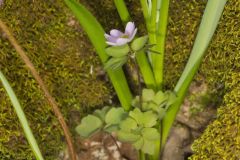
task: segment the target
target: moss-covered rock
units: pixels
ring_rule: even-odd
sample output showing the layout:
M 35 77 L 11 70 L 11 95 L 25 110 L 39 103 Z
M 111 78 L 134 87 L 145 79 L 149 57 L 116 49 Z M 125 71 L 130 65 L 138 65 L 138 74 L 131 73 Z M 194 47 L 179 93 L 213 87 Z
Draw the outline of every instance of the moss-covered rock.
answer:
M 195 79 L 200 81 L 203 76 L 212 91 L 213 98 L 220 104 L 220 106 L 216 120 L 207 128 L 202 136 L 194 143 L 193 148 L 195 154 L 189 159 L 198 160 L 203 160 L 207 159 L 218 160 L 218 159 L 235 160 L 239 159 L 240 148 L 239 145 L 240 136 L 239 132 L 240 126 L 240 91 L 239 93 L 240 85 L 239 86 L 240 78 L 240 65 L 239 61 L 240 55 L 240 30 L 239 32 L 240 25 L 239 21 L 240 7 L 240 2 L 237 0 L 232 0 L 227 2 L 224 12 L 212 41 L 208 49 L 205 57 L 198 73 Z M 165 84 L 167 88 L 173 88 L 179 77 L 189 56 L 205 6 L 206 1 L 200 1 L 172 0 L 170 7 L 170 14 L 169 29 L 166 50 L 166 55 L 165 59 L 166 65 L 165 71 L 166 75 Z
M 112 90 L 109 84 L 97 77 L 97 69 L 102 66 L 93 49 L 83 31 L 73 16 L 71 12 L 65 5 L 63 1 L 21 0 L 22 1 L 6 0 L 0 9 L 0 18 L 9 26 L 19 43 L 24 49 L 43 79 L 51 93 L 56 99 L 63 114 L 71 128 L 75 127 L 76 119 L 78 120 L 88 111 L 90 107 L 97 107 L 109 102 Z M 64 144 L 61 128 L 51 109 L 38 85 L 20 58 L 6 38 L 4 34 L 0 31 L 0 68 L 10 82 L 22 105 L 45 158 L 51 160 L 58 155 Z M 35 159 L 25 138 L 17 117 L 5 92 L 1 84 L 0 85 L 0 159 L 7 160 L 16 160 Z M 93 67 L 93 74 L 89 73 Z M 72 134 L 76 133 L 72 129 Z M 72 118 L 73 116 L 77 119 Z
M 20 1 L 6 0 L 1 8 L 0 16 L 10 27 L 19 42 L 23 47 L 34 64 L 47 85 L 50 91 L 56 99 L 66 119 L 73 121 L 72 126 L 74 126 L 75 120 L 68 118 L 76 114 L 79 121 L 81 115 L 76 110 L 81 111 L 90 107 L 100 106 L 109 99 L 111 90 L 106 82 L 100 80 L 95 73 L 90 75 L 91 66 L 95 68 L 100 67 L 100 63 L 83 31 L 62 1 L 24 0 Z M 226 93 L 222 106 L 219 110 L 217 120 L 210 125 L 203 135 L 194 145 L 195 154 L 192 159 L 220 159 L 224 158 L 231 159 L 239 149 L 239 132 L 234 132 L 239 128 L 237 115 L 239 115 L 239 78 L 240 66 L 239 59 L 240 41 L 239 24 L 240 4 L 238 0 L 230 0 L 227 4 L 216 33 L 207 52 L 196 79 L 204 78 L 217 101 Z M 3 33 L 0 39 L 0 67 L 11 83 L 24 108 L 40 147 L 46 159 L 54 159 L 64 144 L 62 140 L 63 135 L 59 125 L 37 84 L 15 51 L 6 39 Z M 165 66 L 165 88 L 173 88 L 177 81 L 188 59 L 205 6 L 206 1 L 171 0 L 169 27 L 166 47 Z M 3 88 L 1 86 L 0 91 L 0 159 L 9 160 L 33 159 L 33 155 L 25 139 L 18 120 Z M 122 26 L 112 0 L 86 0 L 82 2 L 97 16 L 107 32 L 110 28 Z M 139 26 L 140 33 L 144 33 L 144 24 L 138 1 L 127 0 L 132 15 Z
M 201 160 L 205 159 L 212 160 L 221 160 L 219 159 L 228 160 L 238 160 L 240 156 L 240 144 L 239 146 L 240 136 L 239 132 L 240 126 L 240 90 L 240 86 L 238 86 L 224 96 L 224 102 L 222 106 L 218 110 L 218 115 L 216 120 L 211 124 L 207 128 L 204 133 L 199 139 L 195 141 L 192 147 L 195 153 L 190 159 L 193 160 Z

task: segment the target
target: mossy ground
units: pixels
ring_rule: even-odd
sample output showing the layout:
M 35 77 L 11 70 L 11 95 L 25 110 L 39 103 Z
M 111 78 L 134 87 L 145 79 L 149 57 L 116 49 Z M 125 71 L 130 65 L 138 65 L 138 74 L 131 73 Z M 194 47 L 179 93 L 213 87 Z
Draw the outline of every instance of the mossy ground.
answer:
M 218 160 L 222 159 L 227 160 L 238 160 L 240 156 L 240 149 L 239 144 L 240 136 L 239 132 L 240 126 L 240 103 L 240 94 L 239 90 L 240 74 L 240 30 L 239 32 L 240 24 L 239 18 L 240 12 L 240 2 L 237 0 L 229 0 L 226 5 L 221 19 L 216 32 L 208 49 L 199 71 L 194 80 L 200 81 L 204 79 L 210 89 L 212 97 L 211 97 L 220 107 L 218 110 L 217 118 L 205 131 L 203 135 L 193 144 L 193 149 L 195 153 L 190 159 L 197 160 Z M 166 75 L 165 84 L 167 88 L 173 88 L 179 77 L 189 56 L 205 6 L 207 1 L 200 1 L 172 0 L 170 6 L 170 17 L 165 59 L 166 65 L 165 71 Z
M 59 1 L 26 0 L 20 1 L 6 0 L 0 11 L 0 17 L 9 25 L 15 36 L 33 62 L 52 94 L 56 99 L 68 123 L 73 126 L 90 107 L 100 106 L 108 101 L 112 92 L 110 85 L 98 78 L 97 74 L 90 74 L 91 64 L 94 68 L 100 68 L 101 65 L 83 31 L 63 2 Z M 217 159 L 233 157 L 239 150 L 239 132 L 233 132 L 239 128 L 239 97 L 240 49 L 239 20 L 240 4 L 238 0 L 229 0 L 227 4 L 216 33 L 207 52 L 196 79 L 199 80 L 203 77 L 211 88 L 213 97 L 222 104 L 215 122 L 209 126 L 202 137 L 194 145 L 195 154 L 192 159 Z M 15 51 L 2 33 L 0 41 L 0 67 L 10 82 L 20 100 L 29 121 L 46 159 L 54 159 L 64 145 L 62 132 L 58 123 L 37 84 Z M 205 6 L 207 0 L 201 1 L 172 0 L 170 6 L 170 16 L 165 61 L 165 88 L 172 88 L 179 78 L 190 53 Z M 0 87 L 0 159 L 9 160 L 33 159 L 32 153 L 26 141 L 15 113 L 3 88 Z M 120 28 L 121 22 L 111 0 L 82 1 L 97 17 L 107 31 L 112 28 Z M 128 0 L 128 5 L 132 15 L 141 29 L 140 33 L 144 32 L 144 25 L 138 1 Z M 220 101 L 225 93 L 224 102 Z M 74 115 L 77 119 L 70 118 Z
M 56 99 L 62 112 L 68 123 L 72 128 L 72 133 L 74 134 L 74 127 L 77 120 L 93 107 L 98 107 L 108 102 L 111 97 L 112 89 L 110 83 L 102 80 L 97 74 L 97 69 L 101 67 L 100 61 L 97 57 L 93 49 L 84 33 L 66 6 L 63 1 L 47 1 L 37 0 L 33 1 L 27 0 L 22 1 L 6 0 L 0 10 L 0 18 L 9 26 L 19 43 L 24 49 L 31 60 L 52 94 Z M 45 158 L 51 160 L 55 158 L 64 146 L 63 134 L 57 120 L 53 114 L 51 108 L 44 97 L 36 82 L 20 58 L 1 31 L 0 46 L 0 68 L 10 82 L 22 105 Z M 17 117 L 5 92 L 1 85 L 0 93 L 0 159 L 7 160 L 17 160 L 34 159 L 23 133 Z M 93 67 L 93 74 L 90 74 L 91 67 Z

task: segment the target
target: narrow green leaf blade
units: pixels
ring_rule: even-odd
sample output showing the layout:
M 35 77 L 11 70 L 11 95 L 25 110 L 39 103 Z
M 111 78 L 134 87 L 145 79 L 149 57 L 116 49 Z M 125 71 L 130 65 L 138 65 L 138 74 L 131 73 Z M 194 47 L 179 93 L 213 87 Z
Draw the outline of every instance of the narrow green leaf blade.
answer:
M 177 94 L 177 99 L 175 103 L 169 109 L 166 115 L 163 120 L 163 132 L 162 143 L 165 144 L 169 131 L 175 119 L 177 113 L 179 109 L 189 86 L 200 65 L 201 61 L 208 46 L 216 29 L 219 20 L 224 9 L 225 3 L 226 5 L 227 0 L 209 0 L 206 7 L 200 26 L 190 57 L 182 75 L 181 76 L 174 90 Z
M 4 87 L 11 101 L 15 111 L 23 128 L 23 130 L 32 150 L 33 151 L 35 156 L 37 160 L 44 160 L 38 145 L 36 140 L 34 136 L 28 123 L 27 119 L 21 106 L 12 88 L 5 77 L 1 71 L 0 72 L 0 80 L 1 80 Z
M 91 13 L 82 5 L 76 1 L 74 0 L 64 0 L 67 5 L 78 19 L 81 25 L 86 32 L 89 38 L 96 50 L 102 62 L 105 63 L 108 58 L 108 56 L 105 51 L 106 46 L 106 41 L 104 37 L 105 32 L 101 25 Z M 129 110 L 131 106 L 131 103 L 132 95 L 128 86 L 125 75 L 124 74 L 122 69 L 119 69 L 115 71 L 109 70 L 107 71 L 113 85 L 117 93 L 119 99 L 121 103 L 125 110 Z

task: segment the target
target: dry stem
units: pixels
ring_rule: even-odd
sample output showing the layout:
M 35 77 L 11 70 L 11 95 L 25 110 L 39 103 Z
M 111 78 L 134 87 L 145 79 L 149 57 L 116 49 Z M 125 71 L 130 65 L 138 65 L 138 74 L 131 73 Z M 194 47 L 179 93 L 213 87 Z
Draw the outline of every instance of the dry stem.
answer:
M 38 83 L 43 92 L 44 92 L 45 96 L 52 107 L 52 109 L 58 120 L 64 132 L 65 137 L 67 142 L 70 156 L 72 160 L 76 160 L 76 155 L 72 141 L 71 135 L 63 116 L 61 113 L 59 108 L 58 107 L 57 103 L 51 95 L 47 89 L 43 81 L 36 70 L 34 66 L 19 44 L 17 42 L 13 35 L 11 33 L 7 26 L 0 20 L 0 27 L 6 35 L 8 39 L 22 59 L 25 63 L 28 68 L 31 72 L 33 76 Z

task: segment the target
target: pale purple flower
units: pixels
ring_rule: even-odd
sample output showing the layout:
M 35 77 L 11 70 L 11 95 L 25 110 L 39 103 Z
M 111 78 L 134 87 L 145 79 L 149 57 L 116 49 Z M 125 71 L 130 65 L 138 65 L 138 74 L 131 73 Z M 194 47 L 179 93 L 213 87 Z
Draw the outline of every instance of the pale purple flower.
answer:
M 115 46 L 121 46 L 125 44 L 127 44 L 127 43 L 132 41 L 137 32 L 137 28 L 135 28 L 135 26 L 134 22 L 128 22 L 126 26 L 125 31 L 124 33 L 116 29 L 112 29 L 110 32 L 110 35 L 105 33 L 104 35 L 107 40 L 106 42 L 108 45 Z

